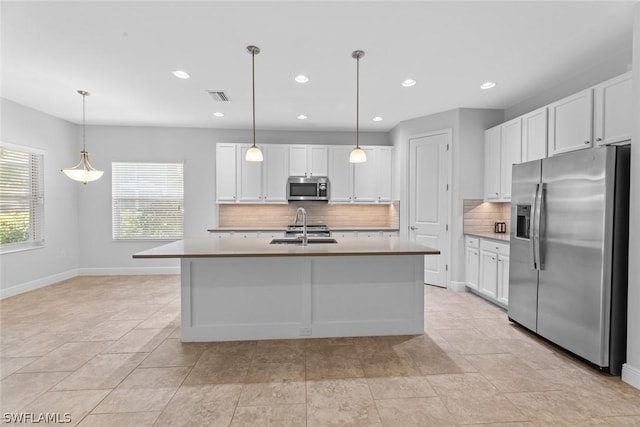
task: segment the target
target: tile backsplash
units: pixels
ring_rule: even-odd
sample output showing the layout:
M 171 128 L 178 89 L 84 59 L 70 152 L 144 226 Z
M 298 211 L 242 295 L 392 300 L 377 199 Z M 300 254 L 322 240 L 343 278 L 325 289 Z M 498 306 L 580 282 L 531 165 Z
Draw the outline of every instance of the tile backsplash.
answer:
M 498 203 L 486 202 L 481 199 L 464 199 L 463 204 L 463 228 L 464 232 L 494 232 L 494 223 L 500 221 L 505 222 L 507 226 L 506 232 L 509 233 L 510 229 L 510 203 Z
M 399 228 L 399 201 L 389 205 L 380 205 L 330 204 L 318 202 L 299 202 L 279 205 L 253 204 L 219 204 L 219 227 L 262 227 L 269 228 L 280 227 L 284 228 L 292 222 L 298 207 L 304 207 L 307 213 L 307 224 L 326 224 L 331 228 L 385 227 Z

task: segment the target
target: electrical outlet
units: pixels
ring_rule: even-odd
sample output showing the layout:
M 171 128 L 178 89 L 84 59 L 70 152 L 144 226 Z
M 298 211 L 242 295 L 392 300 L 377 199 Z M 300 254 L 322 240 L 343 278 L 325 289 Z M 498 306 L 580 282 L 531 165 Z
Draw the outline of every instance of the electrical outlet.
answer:
M 299 331 L 299 335 L 302 336 L 311 336 L 312 334 L 312 330 L 310 327 L 306 328 L 305 327 L 301 327 Z

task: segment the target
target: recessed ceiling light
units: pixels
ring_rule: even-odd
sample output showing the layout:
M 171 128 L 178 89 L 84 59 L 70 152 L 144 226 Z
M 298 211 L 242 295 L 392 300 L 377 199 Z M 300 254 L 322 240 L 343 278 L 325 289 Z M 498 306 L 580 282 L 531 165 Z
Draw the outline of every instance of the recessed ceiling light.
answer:
M 300 115 L 299 116 L 298 114 L 297 119 L 302 120 L 308 119 L 307 118 L 307 116 L 303 114 Z
M 175 76 L 181 79 L 186 79 L 190 78 L 190 74 L 185 71 L 181 70 L 176 70 L 172 72 L 174 76 Z
M 213 113 L 214 116 L 219 117 L 224 117 L 225 115 L 224 113 L 220 112 L 217 112 Z
M 378 122 L 383 120 L 383 118 L 379 116 L 377 116 L 372 119 L 374 122 Z
M 309 78 L 305 75 L 301 74 L 295 77 L 295 81 L 299 83 L 305 83 L 309 81 Z
M 402 86 L 406 87 L 410 87 L 415 85 L 417 83 L 416 80 L 410 79 L 406 79 L 406 80 L 402 82 Z
M 489 89 L 490 89 L 496 86 L 496 83 L 491 81 L 487 81 L 482 84 L 481 84 L 480 88 L 484 90 Z

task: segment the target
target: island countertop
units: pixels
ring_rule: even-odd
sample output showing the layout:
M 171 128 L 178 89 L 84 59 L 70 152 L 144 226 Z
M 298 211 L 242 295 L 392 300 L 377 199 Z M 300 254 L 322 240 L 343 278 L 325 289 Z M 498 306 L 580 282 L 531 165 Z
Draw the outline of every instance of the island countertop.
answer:
M 174 242 L 133 254 L 133 258 L 204 258 L 227 257 L 280 257 L 303 256 L 334 256 L 385 255 L 439 255 L 439 250 L 431 248 L 402 239 L 393 237 L 391 238 L 339 238 L 337 243 L 300 245 L 282 244 L 270 244 L 271 238 L 215 239 L 207 238 L 187 239 Z

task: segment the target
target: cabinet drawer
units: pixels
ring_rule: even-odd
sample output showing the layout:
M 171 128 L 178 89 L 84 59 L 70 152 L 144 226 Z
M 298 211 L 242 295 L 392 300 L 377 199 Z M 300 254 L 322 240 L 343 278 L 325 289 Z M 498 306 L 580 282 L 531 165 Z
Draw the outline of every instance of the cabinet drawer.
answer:
M 500 243 L 492 240 L 485 239 L 481 239 L 480 244 L 480 248 L 483 250 L 493 252 L 502 255 L 509 255 L 509 244 Z
M 479 239 L 475 237 L 471 237 L 467 236 L 465 238 L 465 245 L 466 247 L 479 248 Z

